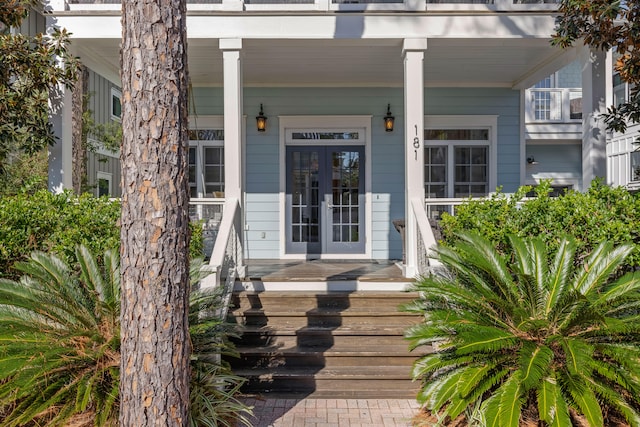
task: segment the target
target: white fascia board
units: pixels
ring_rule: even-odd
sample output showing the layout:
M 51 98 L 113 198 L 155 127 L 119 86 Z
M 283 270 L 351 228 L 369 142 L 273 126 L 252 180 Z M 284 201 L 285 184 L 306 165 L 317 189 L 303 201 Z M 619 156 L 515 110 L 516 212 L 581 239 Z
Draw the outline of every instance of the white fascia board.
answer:
M 541 65 L 530 71 L 513 85 L 513 89 L 527 89 L 533 87 L 535 84 L 579 58 L 580 48 L 578 47 L 564 49 L 558 48 L 558 53 Z
M 246 12 L 216 14 L 190 14 L 187 18 L 189 38 L 296 39 L 374 39 L 403 38 L 522 39 L 548 39 L 554 28 L 554 17 L 549 14 L 517 15 L 500 14 L 482 15 L 438 15 L 389 13 L 363 14 L 323 14 L 307 13 L 250 14 Z M 73 39 L 121 39 L 120 13 L 73 14 L 56 14 L 56 24 L 70 31 Z

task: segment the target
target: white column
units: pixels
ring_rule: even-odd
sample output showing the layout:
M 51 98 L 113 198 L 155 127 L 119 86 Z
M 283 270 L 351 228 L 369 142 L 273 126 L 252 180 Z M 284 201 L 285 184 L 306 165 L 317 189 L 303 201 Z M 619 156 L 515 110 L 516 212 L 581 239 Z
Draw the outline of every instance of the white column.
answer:
M 243 181 L 242 158 L 242 122 L 243 100 L 242 73 L 241 55 L 242 39 L 220 39 L 219 46 L 223 53 L 224 101 L 224 134 L 225 140 L 224 144 L 225 178 L 225 197 L 234 197 L 238 199 L 242 208 Z
M 241 51 L 242 47 L 242 39 L 220 39 L 219 46 L 223 53 L 223 62 L 224 98 L 223 102 L 224 112 L 224 117 L 223 121 L 224 129 L 225 194 L 225 198 L 232 198 L 238 201 L 240 211 L 238 219 L 235 223 L 236 233 L 237 272 L 242 278 L 244 274 L 243 248 L 244 236 L 243 175 L 242 160 L 243 156 L 242 129 L 243 96 Z
M 411 278 L 417 274 L 418 259 L 417 246 L 417 237 L 418 233 L 416 221 L 411 205 L 411 200 L 418 197 L 424 205 L 424 149 L 423 144 L 424 136 L 424 55 L 427 45 L 427 39 L 405 39 L 403 45 L 404 79 L 404 112 L 405 118 L 404 127 L 405 167 L 405 240 L 406 259 L 404 275 Z
M 599 51 L 585 49 L 583 53 L 582 86 L 583 131 L 582 144 L 582 191 L 586 190 L 594 178 L 601 177 L 606 179 L 606 125 L 600 115 L 606 111 L 606 53 Z
M 72 141 L 72 110 L 73 106 L 72 95 L 72 90 L 66 89 L 63 85 L 59 85 L 58 92 L 55 99 L 50 99 L 49 103 L 50 107 L 50 120 L 56 140 L 55 144 L 49 147 L 48 164 L 48 184 L 49 190 L 58 193 L 64 190 L 73 188 L 72 177 L 73 172 Z

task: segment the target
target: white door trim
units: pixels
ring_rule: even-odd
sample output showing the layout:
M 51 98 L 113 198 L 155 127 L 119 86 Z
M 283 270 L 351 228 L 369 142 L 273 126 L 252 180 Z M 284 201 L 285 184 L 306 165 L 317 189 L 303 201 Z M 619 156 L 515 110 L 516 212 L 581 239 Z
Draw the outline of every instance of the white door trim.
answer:
M 372 241 L 371 237 L 372 223 L 371 168 L 371 115 L 343 115 L 339 116 L 327 115 L 316 115 L 312 116 L 279 116 L 279 175 L 280 179 L 279 188 L 279 259 L 305 259 L 309 258 L 332 259 L 371 259 L 372 249 Z M 305 254 L 286 254 L 286 247 L 286 187 L 286 157 L 287 133 L 288 129 L 307 129 L 311 131 L 333 131 L 339 129 L 352 129 L 357 130 L 364 129 L 365 135 L 364 141 L 355 142 L 354 145 L 360 145 L 364 143 L 365 153 L 365 252 L 361 254 L 324 254 L 309 256 Z M 342 146 L 348 141 L 341 141 Z M 323 142 L 322 145 L 328 145 Z

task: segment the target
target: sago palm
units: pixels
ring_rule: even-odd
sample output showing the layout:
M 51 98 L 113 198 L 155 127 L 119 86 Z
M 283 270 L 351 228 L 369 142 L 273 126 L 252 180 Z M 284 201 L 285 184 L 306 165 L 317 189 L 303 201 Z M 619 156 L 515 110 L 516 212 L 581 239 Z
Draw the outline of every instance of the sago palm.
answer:
M 617 269 L 632 249 L 631 245 L 613 246 L 606 242 L 599 245 L 583 263 L 576 260 L 575 243 L 568 238 L 562 240 L 557 251 L 551 255 L 541 240 L 510 238 L 511 249 L 509 257 L 499 255 L 489 242 L 477 235 L 463 234 L 454 248 L 438 248 L 436 256 L 445 267 L 441 272 L 420 280 L 415 287 L 422 297 L 406 306 L 405 310 L 424 314 L 424 322 L 406 331 L 412 348 L 434 344 L 434 351 L 414 363 L 413 377 L 424 382 L 417 399 L 430 411 L 441 416 L 441 420 L 454 419 L 468 409 L 478 410 L 485 425 L 503 427 L 518 426 L 528 414 L 550 426 L 570 426 L 580 416 L 591 426 L 603 426 L 606 415 L 613 412 L 625 418 L 630 425 L 640 426 L 640 277 L 637 273 L 616 277 Z
M 0 423 L 4 426 L 38 425 L 117 426 L 120 355 L 120 287 L 119 258 L 117 253 L 108 251 L 102 256 L 102 266 L 84 246 L 77 250 L 78 268 L 72 269 L 54 255 L 35 252 L 29 261 L 17 266 L 25 274 L 19 282 L 0 279 Z M 229 353 L 233 348 L 226 338 L 231 326 L 220 320 L 219 309 L 221 303 L 220 292 L 193 289 L 190 301 L 190 333 L 193 344 L 190 425 L 195 426 L 231 425 L 234 419 L 249 425 L 243 414 L 249 411 L 234 397 L 243 380 L 231 374 L 229 367 L 212 355 Z M 192 261 L 192 283 L 197 283 L 201 277 L 201 261 Z
M 79 425 L 112 425 L 116 425 L 120 359 L 119 344 L 120 279 L 117 256 L 112 252 L 104 253 L 104 270 L 86 248 L 80 246 L 77 250 L 79 272 L 74 271 L 57 257 L 39 252 L 33 253 L 30 260 L 17 266 L 24 275 L 18 282 L 0 279 L 0 405 L 4 413 L 3 426 L 19 426 L 35 421 L 49 425 L 62 425 L 67 422 Z

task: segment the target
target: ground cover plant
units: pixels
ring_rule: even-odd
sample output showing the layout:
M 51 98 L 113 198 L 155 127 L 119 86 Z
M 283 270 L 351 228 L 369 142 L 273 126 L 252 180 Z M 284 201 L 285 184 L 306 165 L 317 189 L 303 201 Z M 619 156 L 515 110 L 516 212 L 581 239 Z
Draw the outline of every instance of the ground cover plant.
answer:
M 0 279 L 0 420 L 3 426 L 47 425 L 52 426 L 116 426 L 118 419 L 118 396 L 120 360 L 120 278 L 118 253 L 108 250 L 98 259 L 85 247 L 79 246 L 76 253 L 77 262 L 70 265 L 55 255 L 35 251 L 28 261 L 19 263 L 15 268 L 24 274 L 19 281 Z M 233 353 L 233 347 L 226 338 L 233 330 L 218 317 L 221 300 L 219 293 L 198 290 L 195 285 L 191 292 L 189 321 L 193 352 L 191 360 L 191 426 L 231 426 L 237 420 L 249 426 L 244 416 L 248 409 L 234 398 L 243 380 L 231 374 L 230 368 L 214 355 Z M 192 283 L 196 284 L 200 278 L 201 262 L 195 261 L 192 265 Z
M 434 351 L 416 361 L 413 370 L 413 377 L 423 383 L 417 400 L 444 425 L 465 413 L 473 414 L 481 425 L 506 427 L 532 424 L 554 426 L 587 425 L 591 426 L 614 425 L 615 420 L 622 420 L 629 425 L 640 426 L 640 272 L 618 275 L 621 266 L 634 249 L 630 243 L 616 246 L 609 242 L 598 244 L 585 259 L 580 258 L 576 240 L 562 237 L 553 250 L 540 239 L 509 237 L 507 255 L 500 254 L 489 240 L 472 233 L 460 233 L 454 246 L 436 248 L 436 255 L 445 268 L 431 276 L 422 278 L 414 287 L 422 297 L 403 307 L 407 311 L 421 313 L 425 322 L 408 329 L 406 335 L 413 349 L 435 343 Z

